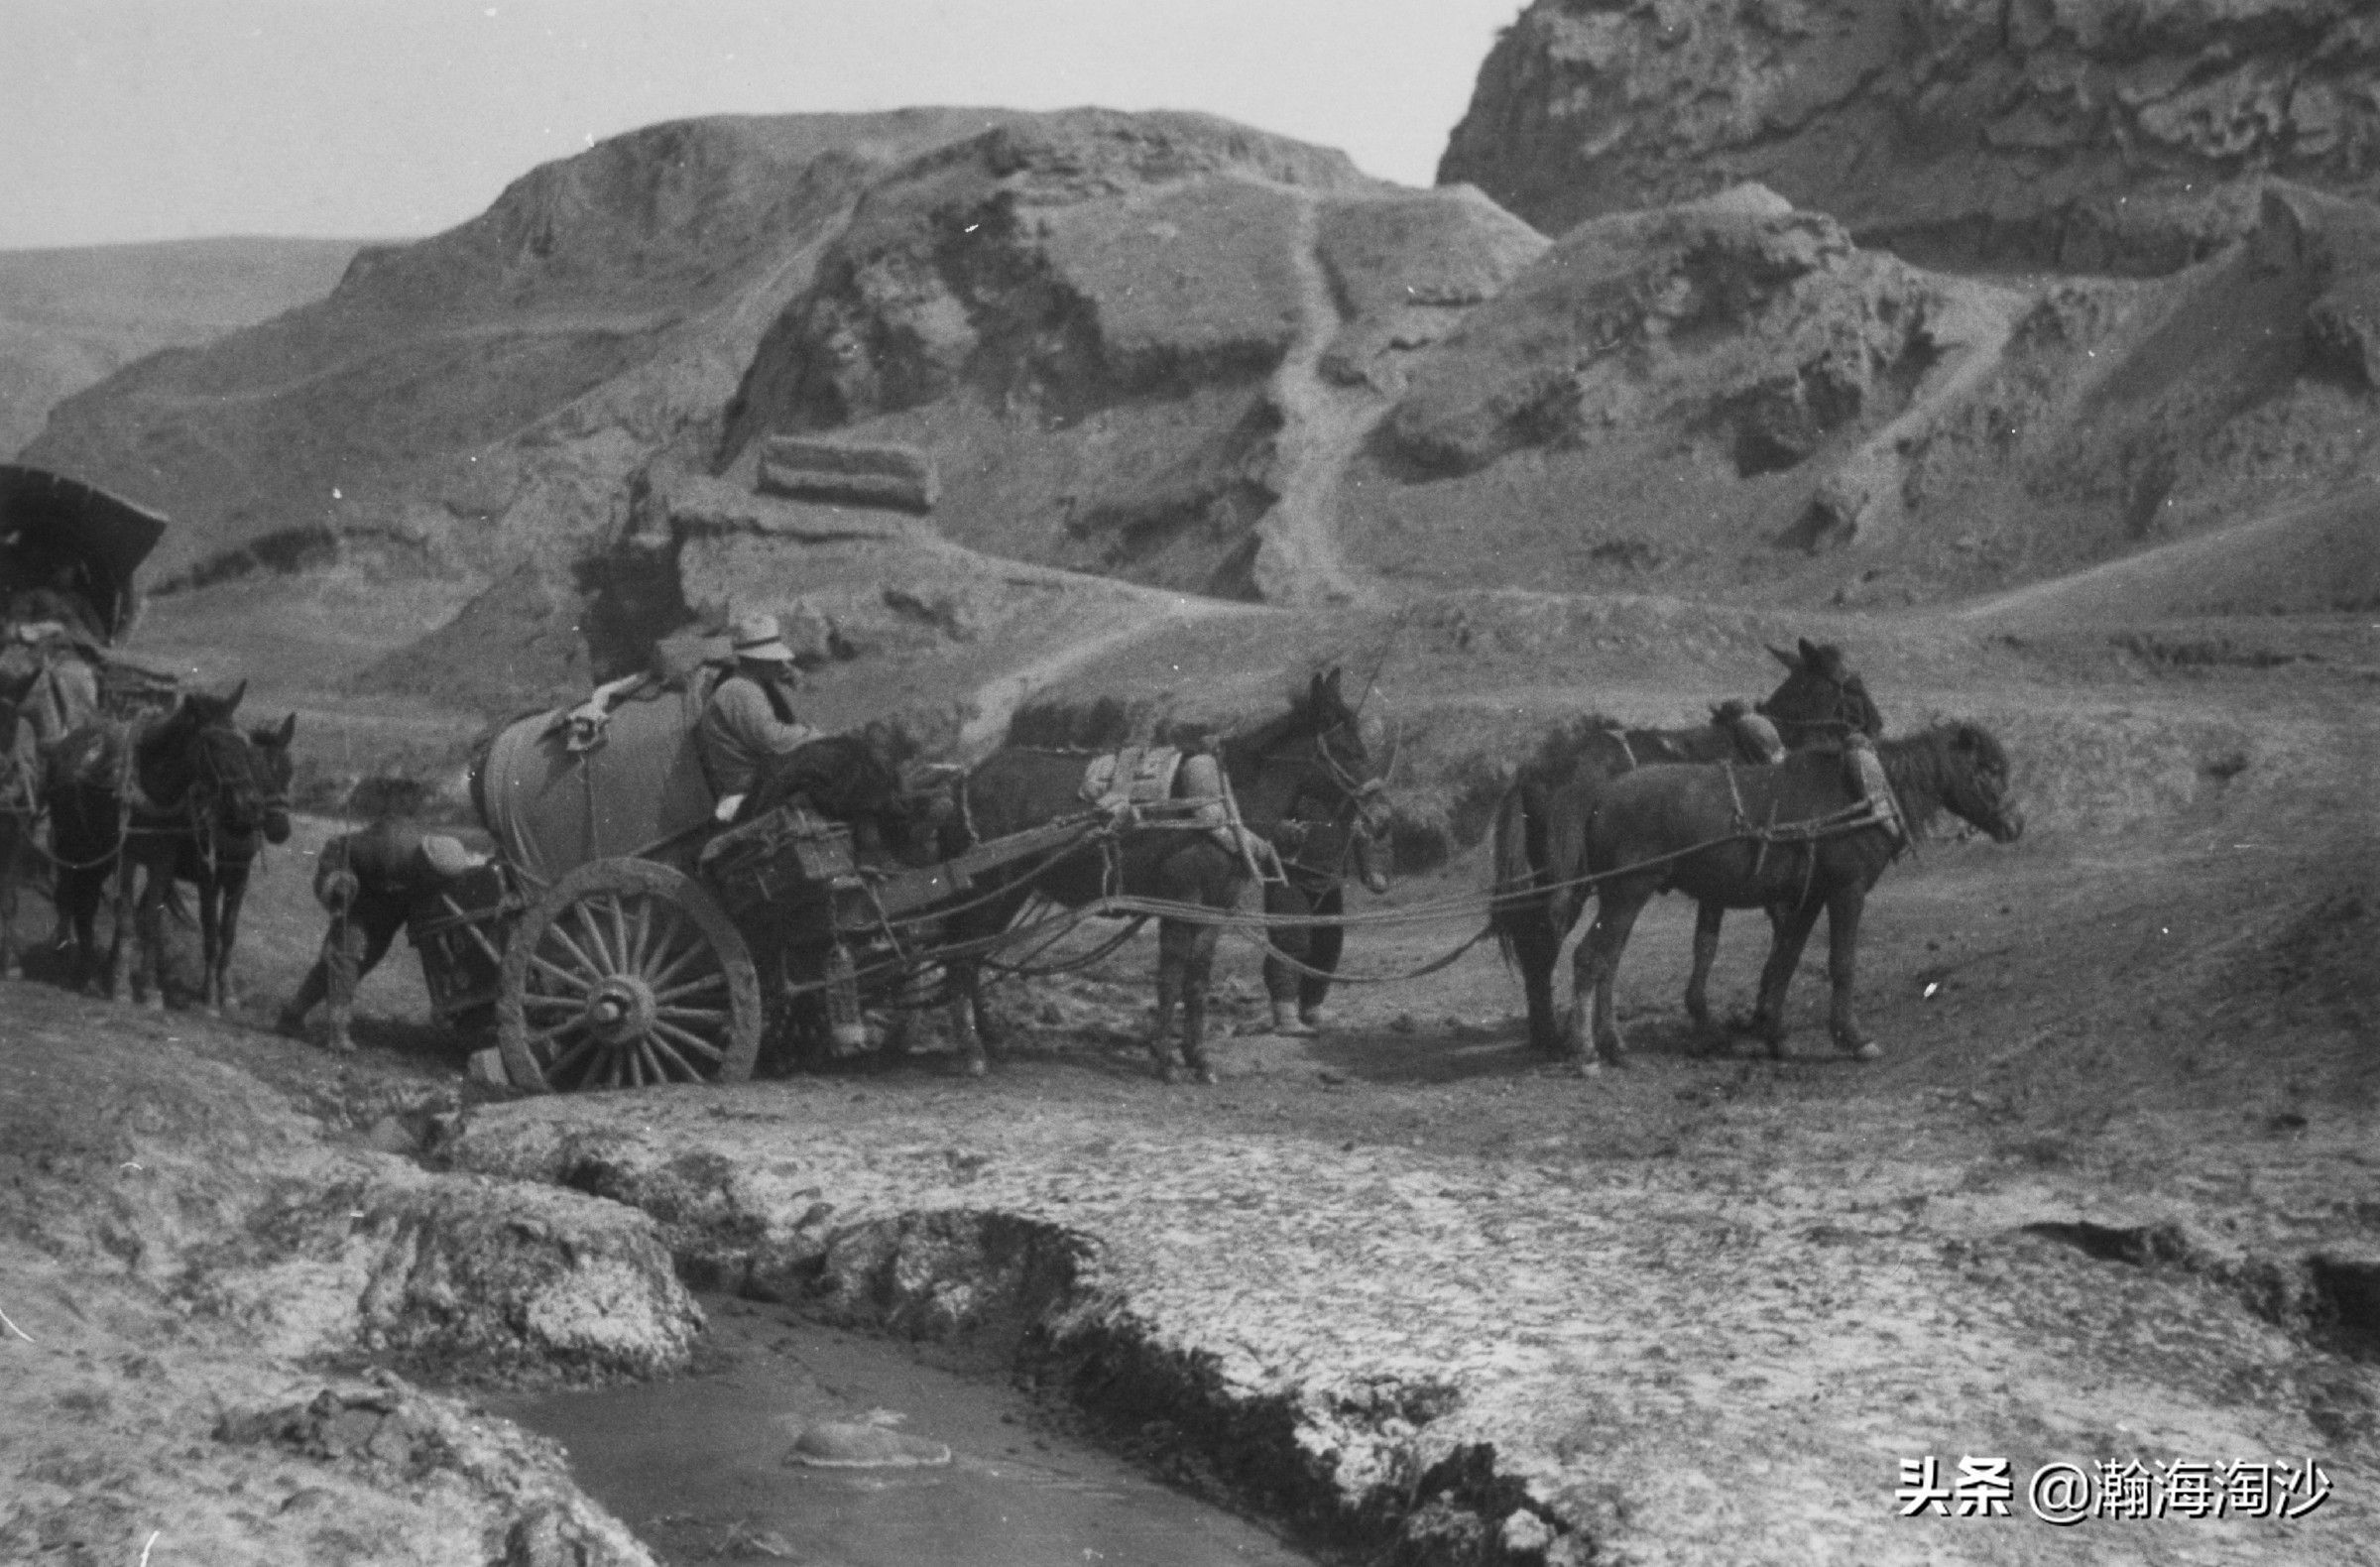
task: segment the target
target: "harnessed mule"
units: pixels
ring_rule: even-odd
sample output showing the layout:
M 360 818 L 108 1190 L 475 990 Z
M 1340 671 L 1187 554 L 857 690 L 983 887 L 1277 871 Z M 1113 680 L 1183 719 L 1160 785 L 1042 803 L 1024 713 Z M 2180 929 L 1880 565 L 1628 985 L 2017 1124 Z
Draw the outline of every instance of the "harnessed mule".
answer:
M 62 740 L 51 764 L 47 792 L 61 918 L 72 926 L 76 950 L 69 983 L 81 989 L 98 977 L 110 1000 L 124 999 L 123 950 L 127 930 L 138 929 L 135 983 L 151 1008 L 164 1007 L 165 940 L 164 911 L 186 854 L 200 879 L 203 915 L 210 890 L 220 900 L 228 851 L 246 842 L 251 860 L 255 835 L 279 844 L 291 835 L 285 774 L 279 783 L 254 742 L 229 721 L 246 689 L 244 682 L 225 698 L 190 692 L 162 720 L 85 724 Z M 95 909 L 112 873 L 115 890 L 113 930 L 104 960 L 97 955 Z M 206 951 L 209 1005 L 220 1005 L 215 979 L 230 954 L 218 919 Z
M 950 923 L 963 955 L 950 961 L 953 1032 L 973 1071 L 981 1073 L 987 1044 L 997 1051 L 1002 1036 L 981 996 L 980 951 L 995 942 L 1034 892 L 1074 908 L 1117 895 L 1175 903 L 1220 915 L 1236 907 L 1256 872 L 1247 848 L 1226 849 L 1180 793 L 1187 766 L 1176 780 L 1177 818 L 1124 824 L 1063 849 L 1052 858 L 987 874 Z M 1319 809 L 1325 820 L 1378 831 L 1385 817 L 1356 716 L 1341 694 L 1339 672 L 1314 676 L 1306 693 L 1286 711 L 1249 733 L 1224 738 L 1215 750 L 1242 824 L 1261 837 L 1299 808 Z M 1000 751 L 972 770 L 962 784 L 964 833 L 983 841 L 1041 827 L 1082 812 L 1085 755 L 1016 749 Z M 1207 993 L 1221 924 L 1213 918 L 1159 917 L 1156 1010 L 1146 1043 L 1161 1078 L 1176 1075 L 1170 1040 L 1177 1004 L 1181 1013 L 1181 1062 L 1202 1083 L 1215 1080 L 1204 1042 Z
M 1599 1056 L 1616 1063 L 1624 1053 L 1611 1000 L 1616 967 L 1636 916 L 1652 896 L 1675 889 L 1710 906 L 1765 908 L 1773 937 L 1750 1025 L 1782 1057 L 1786 992 L 1820 911 L 1830 918 L 1831 1031 L 1840 1050 L 1864 1061 L 1880 1052 L 1856 1022 L 1853 1004 L 1857 936 L 1866 894 L 1915 834 L 1946 808 L 2006 844 L 2019 838 L 2024 823 L 2008 797 L 2009 763 L 1997 740 L 1977 725 L 1946 724 L 1874 748 L 1888 786 L 1886 801 L 1860 794 L 1840 753 L 1807 750 L 1769 768 L 1714 765 L 1651 768 L 1600 783 L 1591 801 L 1558 811 L 1551 864 L 1561 880 L 1593 876 L 1598 915 L 1575 955 L 1574 1006 L 1567 1034 L 1570 1053 L 1592 1071 L 1582 1030 L 1589 1012 Z
M 1521 768 L 1499 801 L 1493 827 L 1494 874 L 1489 920 L 1506 960 L 1522 972 L 1531 1046 L 1548 1055 L 1563 1051 L 1562 1031 L 1553 999 L 1553 976 L 1562 946 L 1586 901 L 1559 890 L 1549 843 L 1563 813 L 1592 811 L 1597 785 L 1645 766 L 1767 760 L 1746 750 L 1742 727 L 1726 720 L 1681 729 L 1625 729 L 1599 718 L 1586 718 L 1557 729 Z M 1782 684 L 1752 709 L 1771 723 L 1788 751 L 1842 742 L 1851 733 L 1880 737 L 1884 724 L 1859 675 L 1846 667 L 1840 650 L 1803 639 L 1797 651 L 1768 650 L 1789 671 Z M 1724 904 L 1698 904 L 1693 963 L 1685 994 L 1686 1011 L 1697 1024 L 1709 1023 L 1708 983 L 1725 917 Z

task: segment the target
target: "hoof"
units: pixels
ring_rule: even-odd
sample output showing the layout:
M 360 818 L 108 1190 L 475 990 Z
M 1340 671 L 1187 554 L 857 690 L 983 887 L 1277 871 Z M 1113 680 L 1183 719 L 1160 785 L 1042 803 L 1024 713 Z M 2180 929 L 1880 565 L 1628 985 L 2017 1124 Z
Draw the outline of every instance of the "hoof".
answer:
M 352 1039 L 342 1035 L 334 1035 L 324 1041 L 323 1048 L 331 1053 L 345 1055 L 355 1054 L 357 1048 Z
M 1881 1047 L 1874 1040 L 1863 1040 L 1853 1045 L 1846 1045 L 1844 1052 L 1852 1059 L 1860 1061 L 1871 1061 L 1881 1058 Z
M 277 1017 L 274 1026 L 276 1032 L 286 1037 L 300 1039 L 304 1038 L 304 1023 L 302 1018 L 285 1013 Z
M 1155 1074 L 1160 1083 L 1173 1084 L 1177 1078 L 1177 1070 L 1171 1061 L 1155 1062 Z
M 164 1014 L 167 1010 L 166 1002 L 162 994 L 156 994 L 146 998 L 140 1004 L 146 1011 L 156 1014 Z
M 1332 1025 L 1335 1017 L 1328 1009 L 1322 1008 L 1302 1010 L 1298 1016 L 1309 1031 L 1318 1031 Z
M 985 1078 L 988 1074 L 988 1067 L 985 1059 L 980 1056 L 969 1058 L 967 1065 L 967 1075 L 973 1078 Z
M 1192 1082 L 1202 1085 L 1214 1085 L 1218 1080 L 1217 1074 L 1211 1066 L 1201 1065 L 1191 1071 Z
M 1314 1025 L 1299 1018 L 1285 1021 L 1276 1020 L 1270 1030 L 1275 1036 L 1298 1037 L 1314 1037 L 1321 1031 Z
M 1601 1076 L 1604 1063 L 1598 1056 L 1587 1054 L 1576 1058 L 1571 1062 L 1572 1069 L 1577 1076 L 1590 1078 Z

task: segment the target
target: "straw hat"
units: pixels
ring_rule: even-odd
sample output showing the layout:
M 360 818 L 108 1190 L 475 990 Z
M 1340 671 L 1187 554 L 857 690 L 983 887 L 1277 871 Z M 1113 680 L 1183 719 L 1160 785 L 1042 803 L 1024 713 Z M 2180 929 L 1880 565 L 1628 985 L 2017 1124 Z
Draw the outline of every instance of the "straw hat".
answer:
M 774 614 L 754 613 L 737 617 L 731 625 L 730 634 L 737 659 L 789 664 L 795 662 L 793 654 L 782 640 L 778 620 Z

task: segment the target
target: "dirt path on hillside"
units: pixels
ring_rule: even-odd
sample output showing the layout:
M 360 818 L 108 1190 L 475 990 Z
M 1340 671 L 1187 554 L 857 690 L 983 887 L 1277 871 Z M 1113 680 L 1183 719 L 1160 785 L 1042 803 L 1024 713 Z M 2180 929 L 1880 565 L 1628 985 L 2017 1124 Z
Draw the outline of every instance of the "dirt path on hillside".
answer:
M 1923 389 L 1907 408 L 1850 453 L 1826 480 L 1823 493 L 1832 494 L 1839 512 L 1854 524 L 1854 542 L 1861 547 L 1887 542 L 1898 533 L 1905 517 L 1901 496 L 1908 452 L 1923 450 L 1937 423 L 2001 366 L 2008 342 L 2032 301 L 2032 296 L 1967 280 L 1952 280 L 1950 306 L 1926 324 L 1935 346 L 1964 350 L 1958 364 L 1933 387 Z
M 2380 485 L 2364 484 L 2342 495 L 2323 496 L 2204 534 L 2180 539 L 2134 554 L 2027 585 L 1951 610 L 1951 620 L 2039 627 L 2112 624 L 2117 617 L 2133 623 L 2175 614 L 2254 613 L 2280 608 L 2332 607 L 2284 603 L 2286 599 L 2318 598 L 2326 586 L 2341 611 L 2370 599 L 2380 575 L 2372 534 L 2380 515 Z
M 1016 711 L 1038 692 L 1125 647 L 1190 622 L 1221 617 L 1246 617 L 1268 613 L 1261 607 L 1148 590 L 1135 601 L 1097 612 L 1097 619 L 1122 621 L 1102 632 L 1078 625 L 1076 637 L 1067 644 L 976 687 L 963 701 L 972 714 L 961 727 L 956 760 L 974 762 L 1001 744 Z
M 1318 203 L 1312 192 L 1290 185 L 1273 185 L 1296 200 L 1298 216 L 1292 251 L 1301 282 L 1302 305 L 1299 332 L 1273 377 L 1270 392 L 1284 422 L 1275 441 L 1275 465 L 1283 479 L 1278 500 L 1257 525 L 1259 547 L 1253 569 L 1257 588 L 1267 602 L 1287 606 L 1380 603 L 1381 594 L 1357 579 L 1338 548 L 1333 505 L 1345 467 L 1370 431 L 1394 405 L 1368 388 L 1337 389 L 1319 374 L 1320 362 L 1342 328 L 1342 316 L 1317 245 Z

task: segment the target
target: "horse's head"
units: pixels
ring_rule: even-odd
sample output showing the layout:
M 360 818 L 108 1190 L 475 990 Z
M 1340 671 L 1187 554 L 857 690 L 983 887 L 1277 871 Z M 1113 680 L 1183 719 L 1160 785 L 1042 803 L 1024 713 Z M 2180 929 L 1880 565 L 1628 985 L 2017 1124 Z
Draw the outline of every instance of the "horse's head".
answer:
M 245 734 L 227 724 L 211 724 L 198 730 L 193 739 L 192 798 L 195 816 L 223 837 L 253 842 L 259 835 L 272 844 L 285 843 L 291 835 L 289 785 L 293 770 L 289 745 L 294 736 L 294 713 L 284 723 Z
M 872 724 L 861 730 L 812 740 L 783 755 L 766 759 L 739 820 L 750 820 L 800 794 L 819 814 L 856 826 L 873 825 L 887 845 L 905 855 L 915 800 L 903 785 L 897 762 L 898 737 L 887 727 Z
M 2002 844 L 2016 841 L 2023 832 L 2023 818 L 2009 797 L 2009 765 L 2003 748 L 1989 732 L 1974 724 L 1959 723 L 1947 732 L 1944 805 Z
M 1868 694 L 1861 675 L 1848 667 L 1840 649 L 1830 644 L 1815 644 L 1804 638 L 1794 653 L 1772 647 L 1768 650 L 1789 671 L 1785 681 L 1754 709 L 1772 721 L 1789 747 L 1844 737 L 1852 731 L 1880 739 L 1884 730 L 1884 721 Z
M 1276 819 L 1295 816 L 1350 824 L 1360 832 L 1376 835 L 1386 832 L 1389 813 L 1384 794 L 1384 770 L 1374 764 L 1358 714 L 1344 699 L 1339 668 L 1314 675 L 1305 694 L 1285 714 L 1223 746 L 1225 764 L 1251 817 Z
M 202 730 L 228 724 L 243 699 L 247 682 L 243 679 L 227 693 L 221 695 L 200 691 L 185 693 L 175 715 L 190 727 Z

